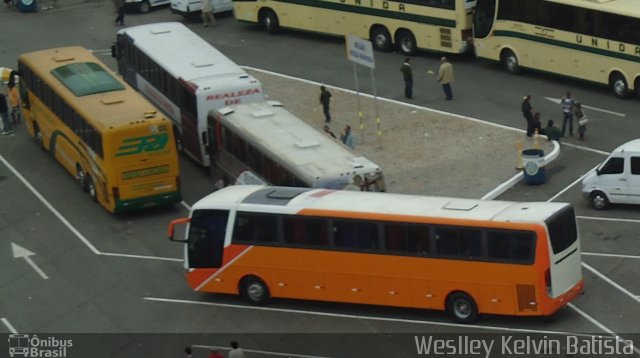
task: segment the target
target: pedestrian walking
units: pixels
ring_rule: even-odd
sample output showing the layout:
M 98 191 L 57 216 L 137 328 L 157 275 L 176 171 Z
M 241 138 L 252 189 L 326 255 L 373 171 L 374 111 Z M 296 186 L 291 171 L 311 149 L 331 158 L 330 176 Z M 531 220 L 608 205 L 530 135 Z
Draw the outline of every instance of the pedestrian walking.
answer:
M 325 124 L 323 127 L 324 132 L 328 134 L 334 138 L 336 138 L 336 136 L 331 130 L 329 126 Z
M 344 132 L 341 136 L 341 139 L 342 143 L 346 145 L 352 149 L 354 149 L 355 145 L 352 134 L 351 129 L 349 125 L 345 125 Z
M 573 136 L 573 115 L 574 111 L 575 101 L 571 96 L 571 92 L 567 92 L 565 97 L 561 98 L 560 104 L 562 105 L 563 113 L 562 136 L 565 136 L 567 124 L 569 127 L 569 132 L 570 136 Z
M 325 86 L 320 86 L 320 93 L 319 100 L 322 105 L 325 118 L 325 123 L 327 123 L 331 122 L 330 107 L 330 103 L 332 95 L 331 94 L 328 90 L 326 90 Z
M 446 96 L 446 100 L 452 100 L 453 98 L 452 90 L 451 85 L 454 79 L 454 73 L 452 63 L 448 62 L 447 58 L 443 56 L 441 59 L 441 64 L 438 71 L 438 82 L 442 84 L 443 90 Z
M 0 132 L 1 135 L 10 135 L 14 134 L 12 128 L 11 121 L 9 117 L 8 108 L 6 97 L 3 93 L 0 93 L 0 115 L 2 118 L 2 126 L 3 124 L 2 132 Z
M 20 95 L 18 89 L 16 85 L 15 77 L 16 77 L 15 71 L 12 71 L 8 84 L 8 90 L 10 110 L 11 117 L 14 124 L 21 122 L 21 106 Z
M 232 349 L 231 349 L 228 355 L 228 358 L 245 358 L 245 355 L 242 349 L 241 349 L 236 341 L 229 342 Z
M 202 0 L 202 15 L 204 26 L 204 27 L 208 27 L 209 25 L 214 26 L 216 26 L 216 20 L 213 12 L 214 10 L 213 4 L 213 0 Z
M 117 12 L 117 17 L 115 18 L 115 22 L 117 25 L 124 26 L 125 8 L 124 0 L 114 0 L 114 2 Z
M 403 64 L 400 69 L 403 75 L 403 79 L 405 83 L 405 98 L 409 99 L 413 99 L 413 89 L 412 91 L 413 83 L 412 68 L 410 62 L 410 58 L 406 58 L 404 63 Z
M 585 135 L 587 128 L 587 124 L 589 121 L 589 119 L 582 108 L 581 103 L 576 101 L 575 104 L 574 114 L 578 124 L 578 128 L 577 129 L 579 136 L 579 140 L 584 141 L 585 139 Z
M 527 123 L 527 128 L 526 133 L 527 137 L 532 137 L 534 129 L 534 123 L 535 125 L 534 118 L 532 112 L 532 107 L 530 102 L 532 98 L 530 94 L 523 97 L 523 101 L 521 105 L 521 109 L 524 117 Z

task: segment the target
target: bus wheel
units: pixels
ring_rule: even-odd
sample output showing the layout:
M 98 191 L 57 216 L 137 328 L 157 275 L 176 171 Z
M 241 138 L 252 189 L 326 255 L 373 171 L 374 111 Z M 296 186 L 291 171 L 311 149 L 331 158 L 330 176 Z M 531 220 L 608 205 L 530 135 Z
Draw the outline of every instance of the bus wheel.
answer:
M 448 296 L 446 305 L 448 313 L 458 322 L 463 323 L 471 323 L 476 320 L 478 313 L 477 306 L 474 300 L 468 295 L 464 293 L 460 292 L 453 292 Z
M 87 180 L 86 173 L 84 172 L 79 164 L 77 164 L 76 169 L 77 174 L 76 175 L 76 179 L 80 187 L 84 192 L 88 192 L 87 184 Z
M 513 74 L 517 74 L 521 72 L 521 69 L 517 58 L 515 54 L 510 49 L 504 49 L 501 54 L 501 62 L 507 71 Z
M 145 0 L 141 2 L 138 8 L 139 12 L 144 14 L 149 12 L 151 8 L 149 1 Z
M 241 296 L 250 303 L 254 305 L 263 305 L 267 303 L 270 299 L 270 295 L 269 290 L 267 286 L 260 278 L 253 276 L 248 276 L 243 279 L 241 283 Z
M 97 202 L 97 191 L 94 183 L 91 177 L 87 175 L 86 180 L 86 185 L 87 191 L 94 202 Z
M 370 34 L 371 40 L 374 47 L 377 51 L 387 52 L 391 51 L 393 45 L 392 42 L 391 36 L 389 32 L 385 27 L 381 26 L 376 26 L 371 29 Z
M 403 54 L 407 55 L 411 55 L 415 52 L 417 47 L 415 37 L 410 31 L 406 30 L 400 30 L 396 35 L 396 44 L 398 48 Z
M 599 191 L 597 191 L 592 193 L 590 197 L 592 206 L 597 210 L 602 210 L 606 208 L 609 204 L 609 202 L 605 194 Z
M 279 31 L 279 27 L 280 29 L 278 17 L 273 10 L 269 9 L 268 9 L 266 10 L 265 10 L 262 16 L 260 21 L 263 25 L 268 33 L 271 34 L 275 34 Z
M 610 76 L 609 84 L 611 89 L 618 98 L 628 98 L 629 94 L 628 84 L 624 77 L 618 72 L 613 72 Z

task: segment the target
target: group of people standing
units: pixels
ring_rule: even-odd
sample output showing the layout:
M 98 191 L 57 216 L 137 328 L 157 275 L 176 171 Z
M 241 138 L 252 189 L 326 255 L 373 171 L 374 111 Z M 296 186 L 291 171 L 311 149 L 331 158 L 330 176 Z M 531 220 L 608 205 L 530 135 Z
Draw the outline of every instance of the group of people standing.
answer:
M 453 67 L 446 57 L 442 57 L 440 67 L 439 65 L 437 81 L 442 85 L 446 100 L 453 100 L 453 95 L 451 85 L 454 79 Z M 404 94 L 406 99 L 413 99 L 413 73 L 411 65 L 411 58 L 406 58 L 400 69 L 405 85 Z M 427 74 L 431 74 L 434 72 L 429 70 Z
M 524 96 L 521 105 L 521 110 L 526 121 L 527 125 L 526 134 L 530 139 L 536 131 L 540 134 L 544 134 L 548 136 L 549 140 L 558 140 L 564 137 L 568 127 L 570 137 L 573 136 L 574 118 L 577 120 L 577 131 L 579 136 L 578 140 L 584 141 L 587 128 L 587 124 L 589 120 L 584 111 L 580 102 L 571 97 L 571 93 L 567 92 L 565 96 L 560 101 L 563 113 L 563 121 L 561 129 L 556 126 L 553 120 L 549 120 L 545 128 L 541 128 L 540 112 L 533 113 L 531 101 L 531 95 Z
M 325 123 L 323 127 L 324 132 L 337 139 L 336 135 L 330 130 L 329 124 L 331 121 L 330 109 L 330 105 L 332 94 L 327 90 L 325 86 L 320 86 L 320 92 L 319 101 L 323 108 L 323 113 L 325 117 Z M 340 137 L 340 141 L 344 144 L 352 149 L 355 147 L 355 144 L 350 125 L 345 125 L 344 130 Z

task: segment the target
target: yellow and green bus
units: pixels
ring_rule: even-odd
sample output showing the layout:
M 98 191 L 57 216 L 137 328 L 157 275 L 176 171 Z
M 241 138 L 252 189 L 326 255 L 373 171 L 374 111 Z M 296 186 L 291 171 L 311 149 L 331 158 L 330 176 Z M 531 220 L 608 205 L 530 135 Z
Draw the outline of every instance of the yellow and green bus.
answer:
M 477 57 L 501 62 L 507 71 L 517 74 L 524 67 L 608 85 L 617 97 L 623 98 L 628 97 L 634 92 L 640 96 L 640 0 L 597 1 L 575 0 L 478 0 L 474 14 L 474 46 Z
M 354 35 L 371 40 L 375 49 L 382 51 L 390 51 L 395 47 L 404 54 L 412 54 L 418 49 L 449 53 L 462 53 L 472 49 L 472 13 L 476 0 L 410 0 L 398 1 L 374 0 L 233 0 L 235 16 L 237 20 L 260 24 L 270 33 L 276 33 L 281 27 L 339 36 Z
M 67 170 L 74 176 L 83 190 L 109 211 L 116 213 L 134 210 L 146 207 L 177 202 L 181 201 L 178 157 L 171 121 L 163 117 L 152 105 L 133 89 L 122 81 L 88 50 L 81 47 L 64 47 L 33 52 L 21 55 L 18 59 L 18 68 L 22 77 L 21 85 L 26 87 L 27 94 L 23 106 L 23 113 L 29 134 Z

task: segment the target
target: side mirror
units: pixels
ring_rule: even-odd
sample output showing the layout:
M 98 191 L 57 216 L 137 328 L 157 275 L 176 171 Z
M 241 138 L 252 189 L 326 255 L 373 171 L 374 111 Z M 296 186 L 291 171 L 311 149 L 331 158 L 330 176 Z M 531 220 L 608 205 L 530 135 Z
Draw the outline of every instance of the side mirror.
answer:
M 173 220 L 169 223 L 168 232 L 168 236 L 170 241 L 186 243 L 188 242 L 188 239 L 174 239 L 175 229 L 176 225 L 180 225 L 187 224 L 189 223 L 191 219 L 189 218 L 182 218 Z

